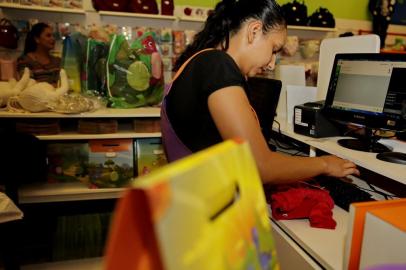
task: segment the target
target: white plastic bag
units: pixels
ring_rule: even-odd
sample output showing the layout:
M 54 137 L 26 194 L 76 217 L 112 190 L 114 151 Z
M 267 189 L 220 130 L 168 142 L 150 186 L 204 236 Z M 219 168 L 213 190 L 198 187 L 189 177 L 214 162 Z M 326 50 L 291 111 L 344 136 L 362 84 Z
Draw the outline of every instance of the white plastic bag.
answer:
M 23 218 L 23 213 L 13 202 L 7 195 L 1 192 L 0 193 L 0 223 L 21 219 Z

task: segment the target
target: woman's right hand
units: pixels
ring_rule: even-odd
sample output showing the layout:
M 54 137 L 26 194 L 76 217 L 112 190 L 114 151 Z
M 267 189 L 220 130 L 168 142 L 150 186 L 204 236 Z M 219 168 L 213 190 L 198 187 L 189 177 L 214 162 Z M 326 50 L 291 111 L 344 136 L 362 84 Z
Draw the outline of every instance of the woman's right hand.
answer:
M 324 174 L 329 176 L 338 177 L 345 177 L 349 175 L 355 175 L 359 176 L 360 174 L 359 170 L 357 169 L 355 164 L 352 162 L 348 160 L 342 159 L 336 156 L 331 155 L 327 155 L 325 156 L 321 156 L 320 159 L 324 162 L 325 166 Z

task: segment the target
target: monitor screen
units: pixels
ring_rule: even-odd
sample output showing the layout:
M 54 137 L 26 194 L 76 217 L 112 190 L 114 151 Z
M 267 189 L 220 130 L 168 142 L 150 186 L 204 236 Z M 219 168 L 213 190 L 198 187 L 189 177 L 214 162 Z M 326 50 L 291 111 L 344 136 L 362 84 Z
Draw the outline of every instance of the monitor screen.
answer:
M 404 120 L 404 112 L 406 104 L 406 55 L 398 54 L 337 54 L 334 63 L 329 85 L 325 106 L 325 111 L 328 116 L 334 119 L 363 125 L 372 128 L 378 128 L 396 130 L 402 129 L 402 123 Z

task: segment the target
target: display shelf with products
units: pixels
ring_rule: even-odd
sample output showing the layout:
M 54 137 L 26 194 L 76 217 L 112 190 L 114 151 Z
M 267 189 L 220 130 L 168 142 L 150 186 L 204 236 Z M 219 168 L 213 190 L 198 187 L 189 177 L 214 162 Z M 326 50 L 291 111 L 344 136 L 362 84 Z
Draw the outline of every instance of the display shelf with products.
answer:
M 143 107 L 145 108 L 127 109 L 116 109 L 108 108 L 92 112 L 72 115 L 46 112 L 40 113 L 30 113 L 0 112 L 0 121 L 3 128 L 14 130 L 18 123 L 29 123 L 34 125 L 38 123 L 49 123 L 43 121 L 51 121 L 50 123 L 58 123 L 61 132 L 54 134 L 48 134 L 49 130 L 45 130 L 45 134 L 35 136 L 47 145 L 50 143 L 66 143 L 91 140 L 156 138 L 161 137 L 161 133 L 157 131 L 159 124 L 160 108 L 156 107 Z M 52 183 L 44 182 L 27 185 L 23 185 L 19 190 L 19 195 L 20 203 L 36 203 L 89 200 L 106 199 L 114 199 L 119 198 L 124 188 L 105 188 L 95 189 L 89 188 L 86 184 L 79 182 L 61 183 Z M 97 123 L 101 119 L 106 120 L 110 120 L 114 119 L 117 126 L 117 133 L 86 134 L 80 133 L 79 123 L 83 120 L 90 123 L 94 122 Z M 152 123 L 154 131 L 148 132 L 152 129 L 147 125 Z M 142 120 L 138 127 L 136 121 Z M 27 182 L 37 181 L 37 179 L 31 179 Z M 148 129 L 145 131 L 140 131 L 143 127 Z
M 68 8 L 58 7 L 36 6 L 37 5 L 26 5 L 11 3 L 0 3 L 0 8 L 11 9 L 23 10 L 30 11 L 40 11 L 58 13 L 70 13 L 81 14 L 85 14 L 85 10 L 81 9 Z

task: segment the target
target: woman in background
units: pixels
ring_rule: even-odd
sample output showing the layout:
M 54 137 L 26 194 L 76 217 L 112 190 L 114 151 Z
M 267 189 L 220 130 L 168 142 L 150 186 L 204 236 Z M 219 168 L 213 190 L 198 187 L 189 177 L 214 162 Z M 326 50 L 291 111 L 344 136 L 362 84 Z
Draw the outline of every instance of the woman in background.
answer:
M 359 173 L 354 163 L 334 156 L 310 157 L 295 157 L 271 151 L 266 143 L 255 115 L 250 106 L 246 91 L 246 78 L 260 73 L 265 69 L 273 69 L 275 65 L 275 55 L 284 45 L 287 33 L 285 20 L 277 3 L 273 0 L 222 0 L 216 6 L 214 12 L 209 15 L 202 31 L 196 35 L 193 43 L 189 45 L 177 61 L 175 68 L 179 72 L 164 100 L 161 113 L 162 133 L 166 153 L 170 162 L 228 139 L 241 138 L 249 143 L 263 182 L 268 183 L 278 183 L 299 181 L 321 174 L 340 177 Z
M 61 62 L 60 58 L 51 55 L 50 51 L 54 49 L 55 41 L 52 29 L 48 24 L 42 23 L 38 23 L 33 26 L 31 30 L 27 35 L 25 43 L 24 54 L 17 60 L 17 69 L 20 75 L 21 75 L 25 67 L 29 68 L 31 72 L 31 78 L 32 78 L 39 82 L 47 82 L 55 86 L 59 79 L 60 64 Z

